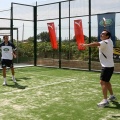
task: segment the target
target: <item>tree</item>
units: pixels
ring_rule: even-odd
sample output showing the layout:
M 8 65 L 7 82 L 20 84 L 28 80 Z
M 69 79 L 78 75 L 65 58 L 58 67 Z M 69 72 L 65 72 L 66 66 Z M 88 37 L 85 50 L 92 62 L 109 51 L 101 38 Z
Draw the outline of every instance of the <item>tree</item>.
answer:
M 116 46 L 114 47 L 120 47 L 120 40 L 116 40 Z
M 37 35 L 37 39 L 39 39 L 43 42 L 50 42 L 50 40 L 49 33 L 47 32 L 41 32 L 41 33 Z
M 34 37 L 29 37 L 28 40 L 29 42 L 33 42 L 34 41 Z
M 91 42 L 97 42 L 98 40 L 98 38 L 94 36 L 91 36 Z

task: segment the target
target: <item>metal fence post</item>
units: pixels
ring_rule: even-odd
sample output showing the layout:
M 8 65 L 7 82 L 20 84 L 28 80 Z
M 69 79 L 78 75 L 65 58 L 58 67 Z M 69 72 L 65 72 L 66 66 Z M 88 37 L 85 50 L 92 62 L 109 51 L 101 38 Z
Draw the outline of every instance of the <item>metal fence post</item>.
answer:
M 89 43 L 91 43 L 91 0 L 89 0 Z M 91 71 L 91 48 L 89 46 L 89 64 L 88 62 L 89 66 L 89 71 Z
M 71 28 L 70 23 L 71 22 L 70 19 L 70 0 L 69 1 L 69 61 L 70 59 L 70 52 L 71 54 L 70 45 L 70 31 L 71 33 L 70 28 Z
M 13 3 L 11 3 L 11 16 L 10 23 L 10 27 L 11 29 L 10 30 L 11 42 L 13 42 Z
M 59 2 L 59 68 L 61 68 L 61 2 Z
M 18 31 L 18 27 L 17 30 L 17 64 L 19 59 L 18 50 L 19 50 L 18 45 L 18 40 L 19 36 L 18 33 L 19 35 Z
M 34 8 L 34 66 L 38 65 L 37 64 L 37 4 L 36 2 L 36 6 L 32 7 Z

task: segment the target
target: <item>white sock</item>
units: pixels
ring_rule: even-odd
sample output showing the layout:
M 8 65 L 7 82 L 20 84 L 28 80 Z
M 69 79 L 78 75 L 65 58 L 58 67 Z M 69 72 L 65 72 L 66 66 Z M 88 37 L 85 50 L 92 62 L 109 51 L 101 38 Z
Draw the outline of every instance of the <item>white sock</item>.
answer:
M 107 102 L 107 99 L 104 99 L 104 102 Z
M 12 79 L 15 83 L 16 81 L 16 80 L 14 76 L 15 75 L 12 75 Z
M 14 79 L 14 75 L 12 75 L 12 79 Z
M 2 78 L 4 79 L 4 82 L 6 82 L 6 77 Z

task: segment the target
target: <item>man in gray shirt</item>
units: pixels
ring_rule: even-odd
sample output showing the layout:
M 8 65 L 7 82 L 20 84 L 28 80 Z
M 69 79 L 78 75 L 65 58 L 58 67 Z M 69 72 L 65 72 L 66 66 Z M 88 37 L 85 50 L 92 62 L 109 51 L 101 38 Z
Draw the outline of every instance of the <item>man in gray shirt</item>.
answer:
M 99 59 L 102 67 L 101 72 L 100 79 L 100 83 L 102 88 L 103 96 L 104 97 L 102 101 L 101 102 L 97 104 L 100 107 L 104 107 L 109 105 L 109 101 L 113 101 L 117 99 L 116 98 L 113 93 L 112 86 L 110 82 L 110 80 L 114 70 L 113 52 L 113 43 L 111 39 L 110 40 L 111 34 L 109 31 L 105 30 L 103 30 L 100 36 L 101 41 L 99 42 L 95 42 L 87 44 L 82 44 L 81 47 L 97 47 L 98 45 L 99 51 Z M 109 99 L 108 97 L 107 99 L 107 91 L 109 91 L 110 95 Z

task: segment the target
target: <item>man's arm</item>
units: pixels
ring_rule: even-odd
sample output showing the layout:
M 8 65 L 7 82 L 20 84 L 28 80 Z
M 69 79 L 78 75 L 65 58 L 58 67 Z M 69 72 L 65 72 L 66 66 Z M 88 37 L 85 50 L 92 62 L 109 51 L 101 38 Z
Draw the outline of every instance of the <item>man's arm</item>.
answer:
M 12 54 L 15 59 L 16 57 L 16 53 L 17 49 L 13 43 L 11 43 L 12 48 L 13 50 Z
M 94 42 L 92 43 L 86 44 L 82 44 L 79 46 L 88 47 L 95 47 L 100 46 L 100 43 L 98 42 Z
M 16 52 L 14 51 L 13 50 L 12 54 L 15 59 L 16 57 Z

